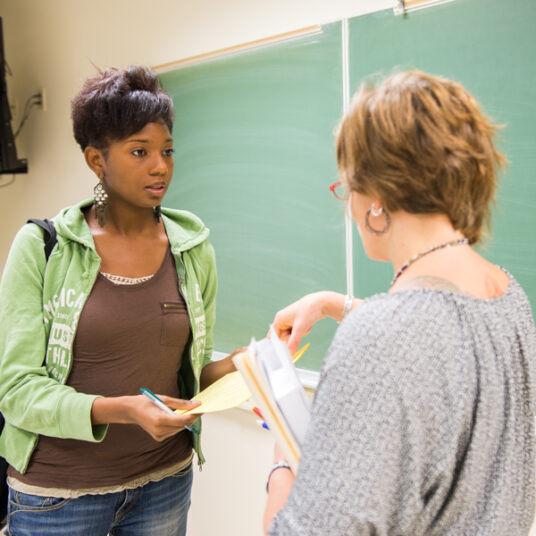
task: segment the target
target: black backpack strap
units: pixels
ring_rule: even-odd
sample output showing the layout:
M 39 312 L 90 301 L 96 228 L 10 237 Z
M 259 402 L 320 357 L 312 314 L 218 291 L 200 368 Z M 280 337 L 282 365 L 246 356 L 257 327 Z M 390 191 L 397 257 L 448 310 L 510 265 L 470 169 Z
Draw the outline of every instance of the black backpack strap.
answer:
M 53 221 L 46 219 L 42 220 L 38 219 L 29 219 L 26 223 L 33 223 L 37 225 L 43 229 L 44 235 L 44 244 L 45 256 L 47 261 L 57 241 L 56 230 Z

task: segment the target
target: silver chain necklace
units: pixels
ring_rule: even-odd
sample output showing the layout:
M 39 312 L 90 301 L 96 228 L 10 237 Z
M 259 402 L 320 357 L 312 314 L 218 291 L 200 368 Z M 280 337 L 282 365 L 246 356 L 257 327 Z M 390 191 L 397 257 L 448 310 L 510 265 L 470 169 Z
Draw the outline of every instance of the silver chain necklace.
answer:
M 437 250 L 454 246 L 461 245 L 469 244 L 469 240 L 466 238 L 462 238 L 453 240 L 435 245 L 415 255 L 408 260 L 398 271 L 394 276 L 391 282 L 390 287 L 392 287 L 405 270 L 413 263 L 426 255 L 431 253 Z

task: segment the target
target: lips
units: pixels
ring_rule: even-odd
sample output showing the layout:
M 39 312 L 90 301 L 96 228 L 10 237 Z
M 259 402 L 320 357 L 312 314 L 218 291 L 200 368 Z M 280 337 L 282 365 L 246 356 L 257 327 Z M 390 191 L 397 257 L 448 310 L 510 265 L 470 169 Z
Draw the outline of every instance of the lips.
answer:
M 167 186 L 165 182 L 156 182 L 149 185 L 144 188 L 147 191 L 151 193 L 157 194 L 162 193 L 166 190 L 166 186 Z

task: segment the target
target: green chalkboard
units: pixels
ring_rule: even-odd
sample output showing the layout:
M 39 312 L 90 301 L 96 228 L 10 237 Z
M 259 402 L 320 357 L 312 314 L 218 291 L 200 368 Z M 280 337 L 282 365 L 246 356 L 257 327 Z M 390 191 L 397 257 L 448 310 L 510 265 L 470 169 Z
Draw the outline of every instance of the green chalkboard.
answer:
M 501 177 L 491 235 L 481 248 L 481 252 L 490 260 L 510 270 L 528 292 L 533 310 L 536 314 L 536 83 L 536 2 L 532 0 L 454 0 L 453 2 L 408 13 L 404 16 L 395 16 L 392 9 L 352 19 L 349 25 L 351 59 L 350 64 L 351 91 L 356 90 L 360 82 L 374 73 L 389 74 L 394 68 L 419 69 L 459 81 L 477 98 L 486 114 L 505 128 L 499 133 L 500 147 L 510 161 L 507 170 Z M 356 242 L 356 256 L 355 287 L 361 296 L 385 289 L 392 276 L 391 265 L 380 266 L 367 258 L 361 246 Z
M 344 209 L 327 188 L 337 177 L 333 133 L 342 110 L 341 48 L 341 24 L 335 23 L 323 27 L 322 33 L 162 74 L 161 79 L 174 100 L 176 115 L 174 131 L 175 157 L 174 179 L 166 198 L 167 206 L 190 210 L 201 217 L 210 230 L 217 258 L 219 281 L 215 335 L 215 350 L 225 352 L 249 343 L 251 337 L 264 338 L 276 311 L 307 292 L 328 288 L 345 292 Z M 307 339 L 312 345 L 300 362 L 300 367 L 318 370 L 336 327 L 334 320 L 324 320 Z
M 322 289 L 345 291 L 344 209 L 327 190 L 337 177 L 333 133 L 342 112 L 341 23 L 323 26 L 323 33 L 162 74 L 162 81 L 174 100 L 177 115 L 174 136 L 176 152 L 175 177 L 165 202 L 170 206 L 187 209 L 199 215 L 211 230 L 211 239 L 216 251 L 220 283 L 214 349 L 225 352 L 249 343 L 250 337 L 263 338 L 276 311 L 306 293 Z M 491 236 L 481 249 L 486 257 L 511 271 L 525 288 L 536 312 L 536 117 L 536 70 L 534 66 L 536 7 L 534 0 L 458 0 L 396 17 L 391 9 L 349 20 L 350 92 L 373 73 L 388 74 L 395 68 L 416 68 L 461 81 L 480 102 L 485 112 L 505 128 L 500 132 L 500 146 L 510 161 L 499 188 Z M 364 297 L 386 289 L 392 276 L 392 266 L 368 260 L 355 233 L 354 268 L 356 296 Z M 318 370 L 337 325 L 331 320 L 324 320 L 309 334 L 310 349 L 299 364 L 303 368 Z

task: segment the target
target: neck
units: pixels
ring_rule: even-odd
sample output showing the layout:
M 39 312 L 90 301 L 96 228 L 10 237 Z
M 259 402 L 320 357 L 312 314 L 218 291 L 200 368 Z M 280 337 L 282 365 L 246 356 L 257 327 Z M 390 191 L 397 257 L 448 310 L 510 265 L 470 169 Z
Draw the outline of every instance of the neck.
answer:
M 389 261 L 393 263 L 394 274 L 414 256 L 419 254 L 434 246 L 447 242 L 463 238 L 463 233 L 454 229 L 447 216 L 442 214 L 424 215 L 416 215 L 405 213 L 399 213 L 393 223 L 393 228 L 390 234 L 388 250 Z
M 107 209 L 107 216 L 104 227 L 107 232 L 120 235 L 153 234 L 159 234 L 161 224 L 155 221 L 153 210 L 152 208 L 136 208 L 120 206 L 117 204 L 110 204 Z M 94 207 L 92 207 L 93 217 L 96 219 L 94 212 Z

